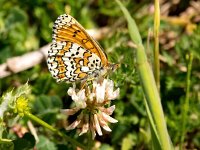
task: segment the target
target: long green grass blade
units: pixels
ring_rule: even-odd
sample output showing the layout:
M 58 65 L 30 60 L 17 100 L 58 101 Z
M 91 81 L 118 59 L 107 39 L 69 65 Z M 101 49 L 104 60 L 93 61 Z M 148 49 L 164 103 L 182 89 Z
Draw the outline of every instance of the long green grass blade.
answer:
M 160 99 L 158 91 L 153 74 L 152 70 L 147 60 L 146 54 L 142 42 L 138 29 L 133 18 L 132 18 L 127 10 L 122 4 L 119 0 L 116 0 L 121 9 L 124 14 L 125 18 L 127 19 L 129 32 L 130 36 L 133 41 L 137 46 L 136 50 L 136 59 L 138 71 L 143 89 L 147 103 L 147 113 L 149 109 L 149 111 L 151 115 L 149 115 L 149 119 L 152 125 L 152 129 L 157 130 L 153 133 L 156 135 L 152 137 L 154 138 L 157 137 L 156 140 L 158 143 L 158 140 L 161 146 L 161 149 L 166 150 L 171 150 L 172 148 L 171 141 L 169 137 L 164 116 Z M 152 115 L 152 120 L 151 118 Z

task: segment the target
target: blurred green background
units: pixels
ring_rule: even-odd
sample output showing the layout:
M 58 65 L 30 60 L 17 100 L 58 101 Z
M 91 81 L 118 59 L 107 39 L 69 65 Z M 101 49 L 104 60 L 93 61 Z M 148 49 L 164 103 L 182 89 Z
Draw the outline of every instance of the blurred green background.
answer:
M 120 122 L 110 125 L 113 131 L 110 133 L 105 132 L 102 137 L 96 136 L 95 145 L 101 149 L 151 149 L 150 134 L 149 124 L 144 106 L 143 93 L 137 73 L 135 61 L 135 52 L 134 45 L 131 41 L 128 32 L 126 22 L 121 11 L 115 1 L 97 0 L 59 0 L 55 1 L 51 0 L 26 0 L 22 1 L 14 0 L 0 0 L 0 64 L 5 63 L 8 58 L 25 54 L 38 49 L 43 46 L 51 42 L 52 28 L 54 22 L 60 14 L 68 13 L 87 29 L 107 27 L 111 29 L 107 35 L 99 41 L 101 45 L 105 50 L 111 62 L 120 63 L 121 67 L 115 72 L 110 77 L 120 89 L 120 98 L 112 102 L 117 106 L 113 116 Z M 190 107 L 188 115 L 185 142 L 185 149 L 200 149 L 200 67 L 199 63 L 200 53 L 200 13 L 199 9 L 200 5 L 200 1 L 178 1 L 174 0 L 170 1 L 161 0 L 160 56 L 161 66 L 161 97 L 170 136 L 174 145 L 178 146 L 180 142 L 181 113 L 185 96 L 187 55 L 190 51 L 195 54 L 191 79 Z M 28 82 L 32 89 L 32 93 L 29 97 L 31 101 L 31 109 L 33 113 L 45 121 L 59 129 L 63 128 L 74 118 L 68 118 L 60 114 L 60 108 L 69 108 L 72 104 L 72 100 L 67 94 L 67 90 L 72 85 L 64 83 L 57 83 L 51 76 L 45 61 L 42 63 L 22 72 L 0 79 L 0 92 L 1 96 L 7 89 L 12 89 Z M 121 0 L 136 21 L 145 45 L 149 62 L 152 63 L 153 50 L 153 40 L 152 36 L 153 26 L 153 2 L 146 0 Z M 37 131 L 40 141 L 36 146 L 38 150 L 47 149 L 51 150 L 62 149 L 71 149 L 72 146 L 43 128 L 32 122 Z M 16 121 L 7 119 L 8 128 L 6 138 L 18 138 L 18 134 L 12 130 L 14 126 L 20 126 L 20 129 L 24 129 L 28 130 L 26 119 Z M 67 134 L 83 143 L 87 143 L 87 135 L 78 137 L 75 130 L 67 131 Z M 149 38 L 150 42 L 147 42 Z

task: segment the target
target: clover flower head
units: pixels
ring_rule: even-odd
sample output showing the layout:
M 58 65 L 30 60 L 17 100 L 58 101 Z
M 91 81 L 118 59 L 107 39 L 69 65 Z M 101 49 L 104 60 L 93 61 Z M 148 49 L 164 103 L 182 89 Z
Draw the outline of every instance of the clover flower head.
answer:
M 109 132 L 113 131 L 109 128 L 108 123 L 114 123 L 118 122 L 118 121 L 110 116 L 113 112 L 115 109 L 115 105 L 113 105 L 109 107 L 108 106 L 112 100 L 116 99 L 119 95 L 119 89 L 118 87 L 115 91 L 114 88 L 114 84 L 112 80 L 108 79 L 104 79 L 103 81 L 101 80 L 95 80 L 93 81 L 91 86 L 87 86 L 86 85 L 84 89 L 79 90 L 74 87 L 70 87 L 68 90 L 68 94 L 70 95 L 72 99 L 75 103 L 75 107 L 71 109 L 63 109 L 62 112 L 67 115 L 73 115 L 77 113 L 77 112 L 81 112 L 80 113 L 75 121 L 66 128 L 66 130 L 70 130 L 72 129 L 79 128 L 80 130 L 79 135 L 81 135 L 89 131 L 89 129 L 92 133 L 93 139 L 95 138 L 97 132 L 99 136 L 103 135 L 101 128 Z

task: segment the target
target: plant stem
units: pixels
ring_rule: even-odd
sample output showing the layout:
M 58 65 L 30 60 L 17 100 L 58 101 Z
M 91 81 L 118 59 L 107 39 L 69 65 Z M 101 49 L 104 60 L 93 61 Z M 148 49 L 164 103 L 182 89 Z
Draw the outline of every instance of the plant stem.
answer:
M 25 113 L 25 117 L 26 116 L 32 120 L 36 122 L 46 128 L 50 130 L 56 134 L 62 137 L 63 137 L 68 141 L 72 143 L 72 144 L 77 146 L 83 149 L 86 149 L 86 147 L 80 143 L 70 137 L 56 129 L 52 126 L 40 119 L 34 115 L 30 113 Z
M 191 52 L 188 56 L 187 70 L 186 89 L 186 95 L 185 99 L 184 106 L 182 114 L 182 128 L 181 126 L 182 131 L 181 129 L 180 144 L 179 149 L 181 150 L 183 149 L 184 137 L 185 139 L 186 126 L 187 116 L 189 108 L 189 102 L 190 86 L 191 71 L 192 69 L 193 55 Z
M 93 143 L 92 136 L 92 132 L 90 132 L 92 131 L 88 132 L 88 144 L 87 149 L 90 150 L 92 147 L 92 143 L 93 145 L 92 141 Z
M 12 140 L 8 139 L 0 139 L 0 143 L 12 143 Z
M 155 8 L 154 12 L 155 10 L 154 17 L 154 73 L 155 81 L 159 92 L 160 90 L 160 68 L 159 53 L 159 36 L 160 20 L 160 13 L 159 0 L 155 0 L 154 3 L 154 10 Z

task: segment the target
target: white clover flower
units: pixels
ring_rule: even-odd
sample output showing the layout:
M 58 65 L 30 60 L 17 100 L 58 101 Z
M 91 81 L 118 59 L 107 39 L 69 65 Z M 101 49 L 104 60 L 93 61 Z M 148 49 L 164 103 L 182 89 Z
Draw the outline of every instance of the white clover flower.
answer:
M 75 107 L 71 109 L 63 109 L 62 112 L 63 113 L 67 115 L 73 115 L 79 111 L 81 110 L 81 112 L 78 116 L 76 120 L 65 129 L 67 130 L 71 130 L 76 128 L 80 128 L 79 135 L 79 136 L 89 131 L 89 129 L 92 133 L 93 140 L 95 138 L 96 134 L 96 133 L 101 136 L 103 135 L 102 130 L 102 128 L 108 132 L 109 132 L 113 131 L 109 128 L 108 123 L 114 123 L 118 122 L 117 120 L 111 117 L 110 117 L 115 109 L 115 105 L 108 107 L 105 106 L 108 104 L 119 96 L 119 88 L 115 90 L 114 89 L 114 85 L 113 81 L 108 79 L 104 79 L 103 81 L 97 80 L 98 81 L 93 80 L 92 86 L 86 86 L 85 89 L 77 90 L 74 85 L 74 87 L 70 87 L 68 91 L 68 93 L 72 98 L 72 99 L 75 103 L 76 107 Z

